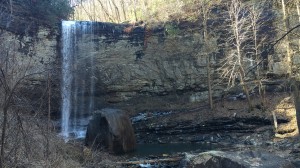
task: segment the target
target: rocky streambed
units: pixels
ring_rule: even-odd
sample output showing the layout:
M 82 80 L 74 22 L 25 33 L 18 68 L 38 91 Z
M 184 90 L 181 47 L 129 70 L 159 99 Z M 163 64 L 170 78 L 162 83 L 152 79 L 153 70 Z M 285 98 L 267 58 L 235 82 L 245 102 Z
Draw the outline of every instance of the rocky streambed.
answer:
M 215 119 L 211 121 L 207 121 L 199 123 L 194 123 L 190 121 L 175 122 L 171 122 L 159 124 L 155 124 L 151 122 L 143 121 L 133 123 L 135 129 L 137 138 L 139 143 L 177 143 L 184 142 L 188 143 L 207 142 L 213 143 L 224 142 L 229 142 L 234 143 L 234 142 L 240 134 L 241 136 L 255 133 L 255 135 L 268 136 L 268 137 L 273 133 L 272 123 L 270 120 L 256 117 L 251 118 L 223 118 Z M 287 122 L 283 120 L 282 122 Z
M 136 135 L 138 143 L 144 150 L 148 148 L 157 152 L 144 154 L 138 153 L 131 155 L 124 162 L 120 163 L 123 167 L 207 167 L 217 168 L 254 167 L 270 167 L 274 168 L 278 167 L 300 167 L 300 139 L 295 136 L 296 129 L 294 123 L 294 118 L 292 117 L 293 110 L 289 111 L 285 110 L 285 114 L 281 113 L 281 108 L 291 109 L 290 99 L 280 99 L 281 101 L 276 107 L 271 104 L 268 112 L 261 112 L 259 109 L 249 112 L 229 103 L 225 108 L 221 107 L 214 112 L 214 113 L 205 108 L 183 111 L 147 112 L 137 114 L 131 118 Z M 274 130 L 273 121 L 271 110 L 275 110 L 277 118 L 278 127 L 277 131 Z M 168 146 L 173 149 L 167 149 L 163 147 Z M 238 104 L 244 102 L 234 102 Z
M 133 125 L 136 131 L 137 139 L 139 144 L 148 144 L 148 146 L 142 145 L 140 147 L 156 151 L 147 155 L 139 153 L 121 164 L 126 167 L 152 167 L 156 168 L 175 167 L 199 167 L 222 168 L 246 168 L 251 167 L 274 168 L 279 167 L 283 168 L 300 167 L 300 142 L 297 138 L 277 139 L 274 135 L 273 122 L 269 119 L 257 117 L 245 118 L 221 118 L 203 122 L 195 123 L 186 121 L 177 123 L 170 122 L 166 123 L 153 123 L 153 117 L 148 117 L 144 114 L 138 114 L 146 117 L 138 117 L 140 120 L 133 119 Z M 175 115 L 171 112 L 169 113 L 159 113 L 157 116 L 161 122 L 168 115 Z M 281 119 L 278 123 L 285 124 L 290 121 Z M 163 145 L 170 146 L 174 148 L 166 150 Z
M 259 139 L 260 137 L 270 139 L 274 135 L 273 122 L 271 119 L 259 116 L 243 117 L 237 117 L 235 113 L 232 117 L 225 117 L 213 118 L 206 120 L 197 120 L 197 112 L 178 112 L 170 111 L 168 112 L 140 113 L 136 116 L 132 117 L 132 122 L 137 138 L 138 143 L 142 143 L 151 144 L 156 143 L 160 144 L 169 143 L 209 143 L 230 143 L 256 144 L 252 139 L 254 138 Z M 277 119 L 278 124 L 288 123 L 289 119 Z M 187 120 L 183 119 L 185 115 L 193 116 L 194 120 Z M 182 114 L 182 119 L 180 120 L 174 119 L 179 116 L 179 119 Z
M 249 112 L 244 107 L 246 102 L 242 101 L 229 101 L 217 104 L 215 109 L 211 110 L 207 106 L 202 106 L 182 109 L 164 110 L 147 110 L 137 113 L 128 113 L 135 132 L 137 143 L 137 148 L 135 152 L 124 155 L 112 155 L 104 149 L 98 151 L 96 167 L 127 167 L 131 168 L 144 167 L 154 168 L 193 167 L 227 168 L 246 167 L 279 168 L 300 167 L 300 138 L 297 137 L 297 131 L 295 123 L 295 110 L 293 106 L 293 101 L 288 95 L 272 96 L 266 98 L 269 102 L 266 112 L 257 107 Z M 276 114 L 276 119 L 278 126 L 277 130 L 274 129 L 274 122 L 272 114 Z

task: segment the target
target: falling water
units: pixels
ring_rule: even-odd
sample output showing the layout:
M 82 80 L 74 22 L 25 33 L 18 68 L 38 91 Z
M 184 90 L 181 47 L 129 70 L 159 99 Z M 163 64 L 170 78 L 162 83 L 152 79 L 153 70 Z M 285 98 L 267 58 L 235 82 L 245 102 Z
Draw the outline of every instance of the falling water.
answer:
M 70 138 L 81 138 L 85 136 L 85 132 L 89 114 L 93 111 L 94 107 L 94 93 L 95 87 L 94 64 L 94 59 L 92 55 L 86 54 L 82 55 L 80 50 L 83 49 L 79 45 L 79 40 L 82 43 L 89 41 L 93 38 L 93 26 L 92 22 L 84 22 L 66 21 L 62 21 L 62 43 L 63 47 L 62 52 L 63 57 L 62 62 L 62 82 L 61 86 L 62 100 L 62 124 L 61 135 L 67 140 Z M 85 47 L 85 50 L 92 52 L 94 46 L 86 45 L 91 48 Z M 84 42 L 81 40 L 85 40 Z
M 63 48 L 62 53 L 63 57 L 62 68 L 62 86 L 61 91 L 62 95 L 62 128 L 61 135 L 67 138 L 69 137 L 69 121 L 71 109 L 71 105 L 72 79 L 72 61 L 73 61 L 72 57 L 73 55 L 72 34 L 74 34 L 75 29 L 75 22 L 69 21 L 63 21 L 62 24 L 62 36 Z

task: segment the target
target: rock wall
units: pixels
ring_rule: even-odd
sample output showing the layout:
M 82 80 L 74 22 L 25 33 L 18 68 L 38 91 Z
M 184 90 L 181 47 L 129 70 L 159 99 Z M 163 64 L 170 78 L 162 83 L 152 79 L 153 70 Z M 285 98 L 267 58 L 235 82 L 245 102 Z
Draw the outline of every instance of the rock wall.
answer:
M 106 106 L 133 100 L 141 100 L 141 98 L 158 98 L 159 101 L 169 96 L 183 102 L 204 102 L 207 98 L 207 47 L 204 46 L 210 46 L 210 55 L 212 67 L 213 90 L 214 98 L 219 98 L 226 87 L 226 83 L 220 81 L 219 74 L 215 71 L 220 61 L 228 51 L 220 45 L 224 40 L 224 33 L 221 19 L 214 22 L 213 17 L 209 22 L 209 31 L 216 31 L 215 35 L 210 37 L 209 44 L 204 44 L 202 33 L 201 21 L 176 23 L 171 22 L 162 24 L 152 25 L 141 23 L 134 25 L 127 24 L 93 23 L 93 34 L 89 33 L 77 35 L 75 47 L 77 57 L 84 58 L 88 58 L 93 57 L 95 68 L 94 78 L 96 83 L 95 92 L 97 108 L 101 108 Z M 56 105 L 54 111 L 59 111 L 59 107 L 60 95 L 59 90 L 60 86 L 61 47 L 59 30 L 51 30 L 38 25 L 37 23 L 31 23 L 23 22 L 29 25 L 36 25 L 28 32 L 25 30 L 13 28 L 22 26 L 13 26 L 16 22 L 9 24 L 1 21 L 2 35 L 4 41 L 8 43 L 12 41 L 16 44 L 14 50 L 18 55 L 33 58 L 34 66 L 32 66 L 32 72 L 41 72 L 50 67 L 53 81 L 53 103 Z M 269 57 L 268 66 L 264 73 L 286 74 L 286 63 L 284 57 L 286 43 L 283 42 L 275 48 L 275 53 L 268 53 Z M 45 84 L 46 78 L 46 74 L 30 79 L 29 85 L 35 86 L 27 88 L 35 91 L 33 98 L 43 93 L 42 89 L 36 91 L 35 87 Z M 299 63 L 297 52 L 299 45 L 296 39 L 291 38 L 291 52 L 294 56 L 292 60 L 295 65 Z M 281 19 L 280 10 L 274 17 L 273 24 L 282 24 Z M 272 34 L 272 40 L 278 39 L 282 33 L 274 31 L 277 35 Z M 291 17 L 290 24 L 296 24 L 297 18 Z M 85 63 L 83 58 L 80 63 L 85 64 L 88 70 L 90 63 Z M 218 14 L 218 9 L 214 11 Z
M 96 97 L 102 97 L 106 102 L 115 103 L 125 101 L 135 97 L 144 96 L 160 96 L 178 93 L 192 92 L 189 96 L 188 101 L 203 101 L 207 96 L 207 70 L 206 55 L 203 51 L 203 39 L 198 29 L 188 29 L 193 32 L 186 33 L 182 30 L 178 30 L 178 34 L 169 34 L 166 28 L 158 26 L 151 29 L 144 25 L 140 25 L 134 26 L 125 24 L 121 25 L 102 23 L 92 23 L 93 34 L 81 34 L 76 40 L 76 57 L 94 58 L 93 66 L 95 70 L 96 88 Z M 222 87 L 214 87 L 214 91 L 215 96 L 219 96 Z M 216 38 L 210 40 L 211 45 L 217 46 Z M 212 63 L 217 62 L 216 54 L 212 54 Z M 87 69 L 93 65 L 81 63 Z M 217 74 L 213 73 L 216 79 L 214 83 L 218 83 Z
M 202 33 L 201 20 L 193 22 L 167 23 L 150 27 L 144 24 L 131 27 L 128 25 L 115 25 L 112 29 L 112 34 L 118 30 L 121 37 L 113 40 L 102 32 L 98 29 L 100 35 L 93 36 L 92 41 L 90 37 L 83 39 L 81 55 L 89 55 L 95 57 L 97 86 L 96 87 L 96 95 L 104 98 L 104 102 L 115 103 L 125 101 L 141 96 L 161 96 L 174 94 L 185 98 L 184 102 L 200 102 L 207 101 L 208 94 L 207 79 L 207 55 L 211 57 L 213 94 L 213 98 L 220 98 L 226 88 L 226 80 L 221 80 L 220 75 L 216 70 L 220 65 L 220 61 L 228 54 L 230 54 L 230 47 L 226 48 L 222 43 L 226 43 L 224 28 L 222 19 L 216 21 L 212 18 L 208 23 L 208 28 L 210 32 L 214 32 L 209 39 L 209 44 L 204 44 Z M 269 73 L 272 78 L 264 79 L 264 83 L 269 91 L 282 90 L 279 85 L 287 84 L 282 81 L 278 82 L 270 82 L 274 76 L 285 80 L 285 76 L 289 73 L 287 67 L 299 65 L 298 52 L 299 54 L 299 41 L 295 36 L 289 35 L 289 40 L 283 40 L 274 46 L 277 39 L 281 38 L 285 33 L 274 27 L 284 27 L 280 7 L 271 3 L 265 10 L 264 19 L 268 22 L 268 26 L 262 28 L 259 32 L 267 39 L 262 46 L 261 58 L 265 59 L 262 73 L 267 78 Z M 297 16 L 292 15 L 292 9 L 288 16 L 289 29 L 298 24 Z M 287 45 L 290 44 L 291 63 L 287 63 Z M 94 46 L 97 52 L 90 52 L 83 49 L 87 46 Z M 246 78 L 249 81 L 256 78 L 255 73 Z M 250 90 L 256 87 L 255 83 L 249 84 Z M 241 93 L 241 89 L 235 90 L 237 94 Z M 221 15 L 217 11 L 214 15 Z M 209 45 L 209 52 L 206 50 Z M 270 45 L 274 48 L 269 49 Z
M 180 101 L 187 102 L 202 102 L 207 101 L 208 94 L 207 77 L 207 57 L 210 56 L 213 96 L 215 98 L 220 98 L 223 93 L 226 89 L 226 79 L 222 79 L 217 71 L 226 55 L 231 54 L 232 46 L 228 40 L 228 25 L 226 28 L 226 15 L 224 15 L 225 6 L 212 10 L 212 17 L 207 21 L 209 40 L 205 43 L 203 39 L 203 28 L 201 23 L 201 19 L 190 22 L 184 21 L 179 23 L 171 21 L 163 24 L 154 23 L 148 24 L 142 23 L 134 25 L 123 24 L 93 23 L 93 34 L 86 34 L 77 38 L 78 42 L 76 55 L 94 58 L 96 86 L 96 97 L 99 98 L 99 102 L 114 103 L 122 102 L 141 97 L 159 97 L 168 95 L 172 95 L 181 97 Z M 287 42 L 282 41 L 275 46 L 272 46 L 276 40 L 285 34 L 275 28 L 275 24 L 282 26 L 281 11 L 274 3 L 270 2 L 264 8 L 262 21 L 268 23 L 257 32 L 265 39 L 264 44 L 260 44 L 260 52 L 258 57 L 265 59 L 263 62 L 264 69 L 260 73 L 264 75 L 269 74 L 281 77 L 287 75 L 287 62 L 285 58 L 286 48 Z M 247 82 L 255 79 L 257 74 L 247 73 Z M 257 87 L 254 81 L 249 86 L 250 91 Z M 242 93 L 241 89 L 237 89 L 235 94 Z M 256 60 L 247 62 L 249 66 Z M 276 88 L 273 84 L 268 88 Z M 271 82 L 267 81 L 263 84 L 268 84 Z M 289 18 L 295 22 L 295 18 Z M 293 46 L 291 50 L 296 49 Z M 248 54 L 254 51 L 248 51 Z M 294 61 L 298 60 L 293 57 Z
M 213 88 L 213 98 L 220 98 L 226 87 L 226 81 L 222 83 L 218 72 L 215 70 L 226 53 L 224 49 L 218 46 L 223 37 L 216 36 L 209 39 L 209 46 L 211 51 L 208 53 L 203 40 L 202 31 L 195 23 L 190 23 L 186 22 L 178 25 L 169 23 L 163 26 L 156 26 L 151 28 L 144 24 L 135 26 L 124 24 L 93 23 L 93 34 L 84 34 L 77 38 L 76 53 L 77 57 L 93 58 L 93 62 L 95 71 L 96 87 L 95 86 L 96 96 L 100 102 L 115 103 L 126 101 L 134 98 L 149 97 L 158 97 L 170 95 L 184 97 L 179 101 L 190 102 L 201 102 L 206 101 L 208 96 L 207 75 L 207 55 L 210 56 L 212 69 L 211 72 Z M 212 24 L 212 31 L 223 34 L 221 29 Z M 86 65 L 87 69 L 92 65 Z
M 59 66 L 57 59 L 58 51 L 58 43 L 57 38 L 58 34 L 49 29 L 41 27 L 33 34 L 28 34 L 25 32 L 18 32 L 1 29 L 0 32 L 0 65 L 10 89 L 14 90 L 17 98 L 14 103 L 17 103 L 20 108 L 25 111 L 27 110 L 37 114 L 41 114 L 46 111 L 47 104 L 48 84 L 47 85 L 48 77 L 52 80 L 51 86 L 53 92 L 51 101 L 53 105 L 53 111 L 58 111 L 60 102 L 58 95 L 54 92 L 59 92 L 58 88 L 60 79 L 59 74 Z M 4 88 L 0 87 L 0 91 Z

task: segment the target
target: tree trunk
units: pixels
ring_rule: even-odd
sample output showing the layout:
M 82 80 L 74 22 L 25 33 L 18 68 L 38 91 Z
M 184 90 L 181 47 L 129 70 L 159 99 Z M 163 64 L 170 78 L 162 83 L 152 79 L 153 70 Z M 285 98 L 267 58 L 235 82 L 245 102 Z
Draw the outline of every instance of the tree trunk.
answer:
M 297 12 L 298 18 L 299 24 L 300 22 L 300 13 L 299 0 L 297 0 L 296 3 Z M 300 52 L 300 38 L 298 41 L 299 44 L 298 45 L 298 49 Z
M 275 114 L 274 110 L 272 110 L 272 114 L 273 118 L 274 126 L 275 133 L 277 133 L 278 126 L 276 114 Z
M 286 54 L 287 71 L 288 74 L 291 75 L 291 56 L 290 49 L 289 38 L 290 37 L 286 36 L 286 52 L 287 56 Z M 289 25 L 288 20 L 286 12 L 285 0 L 282 0 L 282 9 L 283 15 L 284 29 L 286 33 L 290 28 L 289 27 Z
M 300 89 L 299 91 L 300 82 L 294 82 L 294 103 L 296 111 L 296 118 L 298 131 L 299 131 L 300 123 Z
M 246 97 L 248 104 L 249 112 L 252 111 L 252 107 L 253 109 L 252 104 L 250 97 L 248 88 L 244 81 L 244 79 L 241 79 L 241 84 L 246 95 Z
M 261 80 L 259 78 L 258 83 L 259 91 L 259 95 L 261 100 L 261 104 L 262 108 L 261 106 L 262 111 L 263 111 L 267 110 L 265 109 L 266 105 L 265 96 L 265 89 L 263 85 L 262 84 Z
M 135 22 L 139 21 L 138 20 L 137 15 L 137 0 L 134 0 L 134 10 Z
M 121 0 L 121 5 L 123 16 L 124 21 L 126 21 L 127 20 L 126 13 L 124 0 Z
M 4 166 L 4 148 L 5 142 L 6 130 L 8 113 L 8 109 L 9 108 L 5 107 L 3 109 L 3 122 L 2 127 L 1 142 L 0 160 L 0 168 L 3 168 Z
M 48 71 L 48 113 L 47 128 L 46 143 L 46 157 L 48 161 L 50 154 L 50 141 L 49 143 L 50 135 L 50 130 L 51 114 L 51 81 L 50 74 Z
M 208 92 L 208 97 L 209 101 L 210 109 L 213 109 L 213 105 L 212 94 L 211 77 L 211 69 L 210 65 L 211 61 L 210 63 L 210 58 L 208 54 L 207 56 L 207 76 Z
M 239 72 L 240 70 L 239 74 L 240 78 L 240 83 L 246 95 L 247 103 L 248 101 L 249 112 L 252 111 L 252 103 L 250 97 L 249 90 L 246 84 L 245 85 L 244 75 L 244 71 L 242 67 L 240 65 Z
M 208 93 L 208 97 L 210 108 L 211 109 L 213 109 L 212 91 L 211 80 L 211 65 L 210 65 L 211 63 L 209 53 L 211 51 L 206 51 L 207 59 L 207 77 Z M 209 44 L 208 40 L 208 36 L 207 25 L 208 12 L 203 12 L 203 36 L 204 42 L 206 46 L 207 50 L 209 48 L 208 44 Z

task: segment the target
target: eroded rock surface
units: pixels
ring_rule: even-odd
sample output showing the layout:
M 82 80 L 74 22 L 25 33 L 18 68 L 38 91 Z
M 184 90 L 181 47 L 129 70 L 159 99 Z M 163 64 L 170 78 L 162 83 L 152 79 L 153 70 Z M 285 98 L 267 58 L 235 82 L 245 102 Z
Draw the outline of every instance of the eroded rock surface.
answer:
M 254 167 L 261 168 L 294 168 L 294 165 L 288 161 L 274 154 L 263 151 L 238 151 L 232 152 L 212 151 L 201 153 L 196 155 L 186 154 L 185 160 L 183 160 L 182 165 L 188 168 L 203 168 L 201 167 L 210 168 L 256 168 Z
M 87 130 L 85 142 L 88 146 L 95 148 L 104 147 L 108 148 L 109 151 L 116 154 L 120 154 L 132 151 L 135 149 L 136 144 L 135 137 L 131 123 L 129 119 L 123 111 L 118 109 L 110 109 L 106 108 L 108 109 L 103 109 L 99 111 L 94 112 L 93 119 L 89 123 Z

